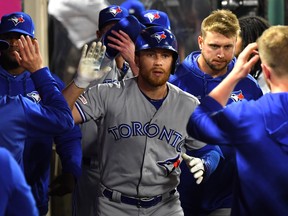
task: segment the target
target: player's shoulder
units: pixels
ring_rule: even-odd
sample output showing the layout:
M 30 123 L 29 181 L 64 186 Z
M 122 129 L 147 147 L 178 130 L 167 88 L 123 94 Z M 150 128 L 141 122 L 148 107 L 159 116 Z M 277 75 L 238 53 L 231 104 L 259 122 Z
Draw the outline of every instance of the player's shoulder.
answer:
M 116 81 L 105 83 L 96 84 L 96 85 L 90 87 L 89 89 L 97 88 L 99 92 L 104 91 L 122 91 L 128 88 L 134 88 L 132 87 L 137 86 L 136 79 L 137 78 L 133 77 L 131 78 L 123 79 L 119 81 Z
M 0 162 L 2 166 L 4 161 L 6 163 L 7 160 L 8 162 L 8 159 L 12 158 L 12 156 L 10 152 L 6 149 L 2 147 L 0 147 Z
M 185 91 L 184 91 L 177 86 L 171 83 L 167 82 L 168 87 L 170 92 L 175 96 L 182 99 L 192 101 L 198 104 L 199 103 L 200 103 L 198 99 L 198 98 L 191 94 Z

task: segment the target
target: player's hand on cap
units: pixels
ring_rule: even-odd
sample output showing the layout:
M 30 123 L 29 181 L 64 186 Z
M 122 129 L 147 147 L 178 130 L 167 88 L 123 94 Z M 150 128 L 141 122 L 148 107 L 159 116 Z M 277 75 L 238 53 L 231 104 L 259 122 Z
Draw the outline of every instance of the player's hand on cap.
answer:
M 205 170 L 204 164 L 202 160 L 200 158 L 192 157 L 188 155 L 185 152 L 184 154 L 183 152 L 182 157 L 186 163 L 186 164 L 196 180 L 196 183 L 199 184 L 201 183 L 204 177 L 203 177 Z
M 44 67 L 43 64 L 43 60 L 40 51 L 39 45 L 37 40 L 36 39 L 32 39 L 28 36 L 24 37 L 22 34 L 18 40 L 18 46 L 19 50 L 14 52 L 16 59 L 19 65 L 32 73 Z
M 73 192 L 75 185 L 75 179 L 73 175 L 69 173 L 63 173 L 55 178 L 51 183 L 49 186 L 49 195 L 52 196 L 62 196 Z
M 74 84 L 80 88 L 87 88 L 92 81 L 96 80 L 100 80 L 109 70 L 105 68 L 104 70 L 100 70 L 101 65 L 105 55 L 106 50 L 106 46 L 104 45 L 100 42 L 93 42 L 89 48 L 87 44 L 85 44 L 82 51 L 82 55 L 80 60 L 78 68 L 77 75 L 74 79 Z

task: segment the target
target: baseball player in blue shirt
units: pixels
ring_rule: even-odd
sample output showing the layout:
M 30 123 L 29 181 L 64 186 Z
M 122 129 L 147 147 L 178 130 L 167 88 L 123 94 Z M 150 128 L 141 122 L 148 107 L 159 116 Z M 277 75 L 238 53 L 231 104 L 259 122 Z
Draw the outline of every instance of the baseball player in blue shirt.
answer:
M 62 164 L 62 174 L 51 184 L 51 195 L 62 195 L 73 190 L 72 186 L 75 180 L 73 180 L 81 174 L 81 133 L 79 127 L 75 126 L 73 129 L 62 134 L 55 136 L 51 132 L 45 136 L 39 137 L 35 139 L 32 135 L 28 136 L 25 144 L 23 160 L 24 166 L 24 171 L 27 182 L 32 187 L 32 191 L 38 207 L 40 215 L 45 215 L 48 211 L 48 204 L 49 198 L 48 193 L 50 177 L 50 169 L 53 140 L 55 143 L 57 152 L 60 156 Z M 16 12 L 2 16 L 0 27 L 0 38 L 9 42 L 10 48 L 2 53 L 0 57 L 0 93 L 3 95 L 15 96 L 20 94 L 39 103 L 39 93 L 36 89 L 29 70 L 27 70 L 18 64 L 13 53 L 19 50 L 18 41 L 20 35 L 28 35 L 30 38 L 35 39 L 34 25 L 33 21 L 29 15 L 23 12 Z M 53 75 L 57 83 L 60 90 L 64 88 L 64 84 L 57 76 Z M 44 124 L 38 121 L 39 126 L 47 127 Z
M 222 145 L 229 145 L 236 151 L 236 159 L 237 171 L 233 194 L 232 216 L 253 216 L 257 215 L 266 216 L 280 216 L 287 215 L 288 209 L 287 201 L 288 195 L 288 138 L 288 117 L 287 113 L 288 95 L 288 55 L 287 51 L 288 43 L 288 26 L 273 26 L 265 30 L 256 43 L 249 44 L 239 56 L 236 65 L 232 71 L 202 102 L 192 115 L 188 125 L 188 131 L 190 135 L 210 143 L 218 143 Z M 244 79 L 258 60 L 259 60 L 259 56 L 262 62 L 261 66 L 266 81 L 272 93 L 267 93 L 257 100 L 244 100 L 240 103 L 235 103 L 226 105 L 233 90 L 237 84 Z M 256 55 L 257 47 L 260 55 Z
M 236 41 L 240 28 L 237 17 L 231 11 L 225 10 L 216 10 L 203 20 L 201 27 L 201 34 L 198 38 L 198 42 L 200 51 L 196 51 L 187 56 L 181 64 L 177 68 L 175 74 L 171 76 L 169 81 L 179 87 L 183 90 L 190 93 L 195 96 L 201 101 L 213 89 L 229 74 L 235 65 L 236 59 L 234 56 Z M 236 168 L 234 150 L 229 146 L 220 146 L 224 156 L 216 170 L 207 181 L 200 185 L 196 185 L 191 177 L 190 173 L 183 169 L 180 184 L 178 188 L 182 206 L 186 215 L 217 215 L 226 216 L 230 215 L 232 200 L 232 188 L 234 180 L 234 173 Z M 243 100 L 257 99 L 262 96 L 262 92 L 255 79 L 249 74 L 237 84 L 230 96 L 228 103 L 239 103 Z
M 87 45 L 83 50 L 76 79 L 64 89 L 63 93 L 71 108 L 76 123 L 81 123 L 92 119 L 101 123 L 99 127 L 98 139 L 101 140 L 100 153 L 100 181 L 96 215 L 115 215 L 119 216 L 136 215 L 166 215 L 183 216 L 183 211 L 180 204 L 178 192 L 174 189 L 178 186 L 180 171 L 179 166 L 183 157 L 196 181 L 200 184 L 204 177 L 208 177 L 216 167 L 220 158 L 219 149 L 197 141 L 187 135 L 186 130 L 187 120 L 199 102 L 195 97 L 183 91 L 167 82 L 171 72 L 173 73 L 178 55 L 176 38 L 172 32 L 162 27 L 152 26 L 141 32 L 141 43 L 137 43 L 135 61 L 139 69 L 139 75 L 133 78 L 107 84 L 101 84 L 84 91 L 92 79 L 100 79 L 104 72 L 100 68 L 106 47 L 100 43 L 94 44 L 87 50 Z M 184 153 L 186 148 L 203 151 L 201 158 L 190 157 Z
M 30 70 L 31 78 L 35 84 L 35 88 L 39 93 L 41 97 L 34 97 L 38 101 L 19 95 L 14 96 L 6 95 L 2 95 L 0 102 L 0 111 L 3 117 L 2 122 L 0 141 L 1 145 L 8 149 L 12 154 L 18 163 L 23 167 L 22 157 L 25 141 L 27 137 L 41 138 L 47 134 L 60 134 L 70 129 L 74 126 L 73 120 L 69 109 L 65 100 L 61 94 L 55 81 L 50 74 L 50 72 L 47 67 L 43 67 L 38 44 L 37 41 L 32 42 L 32 40 L 28 37 L 21 36 L 21 41 L 18 39 L 18 51 L 14 51 L 15 57 L 19 65 Z M 39 102 L 41 100 L 44 105 L 42 107 Z M 44 123 L 39 125 L 40 121 Z
M 14 162 L 7 158 L 5 160 L 5 152 L 1 152 L 1 176 L 6 179 L 1 178 L 0 203 L 0 211 L 1 215 L 28 215 L 37 216 L 39 214 L 35 206 L 35 201 L 31 194 L 30 187 L 27 186 L 21 170 L 19 169 L 19 165 L 22 165 L 22 155 L 26 139 L 29 136 L 36 138 L 41 138 L 44 136 L 62 133 L 72 128 L 74 124 L 71 112 L 62 94 L 59 90 L 57 84 L 51 75 L 47 67 L 42 67 L 42 59 L 37 41 L 32 41 L 30 37 L 21 36 L 18 42 L 18 49 L 13 51 L 16 60 L 20 66 L 30 71 L 33 82 L 34 80 L 35 88 L 39 93 L 39 97 L 35 97 L 37 101 L 21 95 L 12 96 L 8 95 L 2 95 L 0 99 L 0 113 L 2 117 L 0 131 L 0 143 L 4 148 L 8 149 L 14 158 L 20 164 L 17 166 L 13 166 Z M 41 99 L 42 104 L 38 103 Z

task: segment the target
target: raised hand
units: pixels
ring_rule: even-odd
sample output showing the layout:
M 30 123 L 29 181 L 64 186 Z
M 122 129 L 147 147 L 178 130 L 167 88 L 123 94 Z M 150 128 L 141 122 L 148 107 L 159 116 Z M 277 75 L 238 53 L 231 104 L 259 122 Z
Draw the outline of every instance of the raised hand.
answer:
M 82 88 L 87 88 L 91 82 L 95 80 L 99 80 L 104 76 L 107 71 L 108 70 L 100 70 L 101 65 L 105 55 L 106 50 L 106 46 L 104 44 L 103 46 L 101 42 L 95 43 L 97 42 L 93 42 L 89 49 L 87 44 L 85 44 L 82 51 L 82 55 L 80 60 L 78 68 L 77 75 L 74 79 L 74 82 L 77 87 Z
M 16 59 L 19 65 L 32 73 L 44 67 L 43 64 L 43 60 L 40 51 L 38 41 L 35 39 L 31 39 L 31 37 L 29 36 L 24 37 L 22 34 L 18 40 L 18 42 L 19 52 L 15 51 L 14 50 L 16 58 Z

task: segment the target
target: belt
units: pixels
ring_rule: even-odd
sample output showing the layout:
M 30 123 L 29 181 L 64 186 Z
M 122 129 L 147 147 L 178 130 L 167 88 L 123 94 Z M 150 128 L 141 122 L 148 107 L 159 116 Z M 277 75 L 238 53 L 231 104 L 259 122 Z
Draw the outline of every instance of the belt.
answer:
M 137 206 L 138 208 L 142 207 L 143 208 L 149 208 L 156 205 L 160 202 L 161 202 L 164 196 L 165 195 L 160 195 L 153 197 L 149 198 L 139 198 L 126 196 L 121 194 L 121 202 L 126 204 L 133 205 Z M 111 200 L 112 200 L 112 197 L 113 191 L 107 188 L 103 190 L 103 195 Z M 173 195 L 176 191 L 176 189 L 174 189 L 168 193 L 169 196 Z

